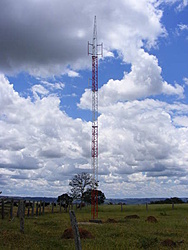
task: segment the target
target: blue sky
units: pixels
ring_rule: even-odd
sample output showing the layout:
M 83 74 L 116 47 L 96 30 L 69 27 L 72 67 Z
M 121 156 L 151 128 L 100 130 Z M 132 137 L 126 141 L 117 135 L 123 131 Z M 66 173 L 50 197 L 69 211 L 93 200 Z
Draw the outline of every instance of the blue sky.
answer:
M 106 0 L 102 4 L 97 1 L 87 4 L 82 0 L 73 3 L 60 0 L 48 1 L 23 1 L 1 0 L 0 45 L 0 187 L 4 195 L 13 195 L 56 196 L 69 190 L 69 180 L 77 173 L 84 171 L 91 172 L 91 90 L 88 85 L 88 80 L 91 76 L 91 58 L 87 54 L 87 42 L 92 40 L 93 24 L 94 16 L 97 15 L 98 43 L 104 42 L 104 57 L 99 60 L 99 175 L 100 187 L 107 197 L 152 197 L 187 196 L 188 158 L 188 66 L 187 62 L 188 48 L 188 5 L 187 0 L 143 0 L 139 1 L 121 0 L 110 3 Z

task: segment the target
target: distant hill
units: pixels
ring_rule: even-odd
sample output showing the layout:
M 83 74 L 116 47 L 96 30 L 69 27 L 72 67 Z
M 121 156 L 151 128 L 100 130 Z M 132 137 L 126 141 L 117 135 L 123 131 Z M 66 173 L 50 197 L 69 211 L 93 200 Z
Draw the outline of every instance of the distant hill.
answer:
M 168 198 L 164 200 L 152 201 L 151 200 L 151 204 L 173 204 L 171 203 L 177 204 L 181 204 L 186 202 L 188 201 L 182 201 L 184 200 L 177 197 L 172 197 L 174 198 Z
M 105 204 L 109 204 L 110 203 L 114 204 L 123 203 L 131 205 L 144 204 L 149 203 L 147 204 L 152 203 L 153 203 L 157 202 L 156 203 L 160 201 L 161 202 L 166 200 L 169 198 L 126 198 L 128 199 L 124 198 L 126 199 L 107 199 L 105 200 Z M 188 202 L 188 198 L 182 198 L 180 199 L 184 202 Z

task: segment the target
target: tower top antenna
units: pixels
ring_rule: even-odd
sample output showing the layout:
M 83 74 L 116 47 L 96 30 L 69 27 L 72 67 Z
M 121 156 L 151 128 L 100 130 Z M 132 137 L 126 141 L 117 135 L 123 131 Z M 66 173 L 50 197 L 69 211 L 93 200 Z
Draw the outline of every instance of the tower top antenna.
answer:
M 94 55 L 96 56 L 97 54 L 97 25 L 96 16 L 94 17 L 94 21 L 93 36 L 93 52 L 92 50 L 93 54 Z

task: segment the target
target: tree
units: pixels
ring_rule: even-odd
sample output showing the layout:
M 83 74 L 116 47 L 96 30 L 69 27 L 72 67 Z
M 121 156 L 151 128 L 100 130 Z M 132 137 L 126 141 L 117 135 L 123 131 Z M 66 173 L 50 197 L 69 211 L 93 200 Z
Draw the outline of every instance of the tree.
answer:
M 72 203 L 72 199 L 73 201 L 72 197 L 71 197 L 66 193 L 63 194 L 59 196 L 58 197 L 57 202 L 59 202 L 59 204 L 61 200 L 61 203 L 63 206 L 63 207 L 67 208 L 70 203 Z
M 88 189 L 87 191 L 83 193 L 83 198 L 84 202 L 86 202 L 90 204 L 91 204 L 91 195 L 92 189 Z M 98 203 L 99 205 L 104 203 L 104 202 L 106 198 L 104 194 L 101 190 L 97 190 Z
M 85 172 L 80 173 L 82 174 L 76 174 L 70 182 L 69 184 L 71 187 L 71 195 L 73 199 L 80 199 L 82 203 L 83 199 L 83 195 L 87 188 L 92 188 L 92 182 L 91 175 Z M 97 186 L 97 184 L 94 185 Z

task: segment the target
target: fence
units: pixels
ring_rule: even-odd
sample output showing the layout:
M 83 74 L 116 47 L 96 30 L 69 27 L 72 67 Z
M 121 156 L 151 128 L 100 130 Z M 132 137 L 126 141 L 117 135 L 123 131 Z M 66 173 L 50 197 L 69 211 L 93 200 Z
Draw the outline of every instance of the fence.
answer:
M 57 204 L 53 202 L 38 201 L 24 200 L 23 203 L 23 211 L 24 217 L 27 216 L 27 217 L 34 216 L 40 216 L 45 214 L 43 213 L 49 213 L 62 212 L 63 208 L 66 213 L 69 210 L 73 210 L 73 204 L 68 204 L 70 205 L 68 207 L 63 205 L 61 201 Z M 8 217 L 11 221 L 15 216 L 19 217 L 20 211 L 20 201 L 22 200 L 8 198 L 4 197 L 0 197 L 0 215 L 2 220 L 6 217 Z M 119 204 L 121 207 L 121 212 L 124 212 L 122 211 L 127 209 L 126 208 L 125 204 L 121 203 Z M 146 211 L 150 210 L 149 209 L 149 204 L 146 203 Z M 172 209 L 174 209 L 174 203 L 172 203 Z M 77 205 L 78 204 L 74 204 L 77 210 Z M 79 204 L 80 208 L 82 207 Z M 124 205 L 124 209 L 123 210 L 123 205 Z
M 55 202 L 49 203 L 51 202 L 40 201 L 36 201 L 24 200 L 23 203 L 23 212 L 24 216 L 30 217 L 31 216 L 40 216 L 45 214 L 43 213 L 49 213 L 62 212 L 63 208 L 66 213 L 67 211 L 68 210 L 73 209 L 73 204 L 70 204 L 68 207 L 63 205 L 61 201 L 60 202 L 58 206 Z M 0 198 L 0 213 L 1 219 L 3 219 L 7 217 L 11 220 L 16 216 L 19 217 L 20 211 L 20 202 L 21 200 L 16 199 L 12 199 L 4 197 L 2 198 Z

